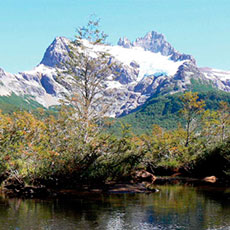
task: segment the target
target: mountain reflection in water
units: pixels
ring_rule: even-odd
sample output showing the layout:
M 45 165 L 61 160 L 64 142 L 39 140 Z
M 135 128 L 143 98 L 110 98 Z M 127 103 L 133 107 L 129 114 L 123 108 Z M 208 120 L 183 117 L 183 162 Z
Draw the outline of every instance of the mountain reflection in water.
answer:
M 136 230 L 165 229 L 192 229 L 196 230 L 207 229 L 230 229 L 230 189 L 212 188 L 213 187 L 199 188 L 175 185 L 173 186 L 159 186 L 160 192 L 151 194 L 114 194 L 110 195 L 92 194 L 85 196 L 80 196 L 73 199 L 38 200 L 34 199 L 29 199 L 25 200 L 19 199 L 7 199 L 2 196 L 0 200 L 0 230 L 73 230 L 77 229 L 120 230 Z

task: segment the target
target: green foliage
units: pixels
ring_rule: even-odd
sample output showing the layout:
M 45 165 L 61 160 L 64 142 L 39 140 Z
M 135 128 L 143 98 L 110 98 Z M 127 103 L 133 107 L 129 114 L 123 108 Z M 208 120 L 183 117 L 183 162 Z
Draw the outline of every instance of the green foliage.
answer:
M 179 111 L 182 107 L 182 103 L 179 99 L 179 93 L 178 95 L 165 96 L 154 98 L 149 99 L 144 105 L 139 107 L 137 111 L 125 116 L 117 119 L 119 121 L 130 124 L 134 133 L 139 134 L 144 133 L 147 131 L 151 132 L 152 125 L 157 124 L 164 128 L 171 129 L 177 127 L 178 123 L 183 122 L 179 115 Z M 116 124 L 116 127 L 120 125 Z M 118 130 L 115 127 L 114 130 Z
M 13 93 L 9 96 L 0 96 L 0 109 L 5 113 L 11 113 L 20 109 L 21 110 L 27 110 L 27 111 L 31 110 L 35 110 L 37 108 L 44 108 L 43 106 L 34 100 L 29 96 L 17 96 L 17 95 Z
M 0 173 L 6 175 L 10 178 L 16 178 L 30 184 L 38 184 L 43 183 L 52 185 L 67 186 L 71 181 L 72 186 L 79 183 L 96 183 L 99 181 L 103 182 L 109 179 L 115 179 L 127 177 L 140 161 L 142 153 L 142 149 L 138 142 L 133 140 L 133 137 L 128 128 L 124 125 L 122 137 L 118 138 L 96 132 L 97 125 L 92 123 L 88 126 L 86 131 L 81 119 L 75 119 L 74 112 L 69 107 L 63 106 L 57 119 L 51 116 L 42 120 L 37 119 L 33 114 L 26 112 L 13 113 L 12 116 L 0 114 L 0 140 L 1 164 Z
M 104 145 L 104 149 L 103 153 L 93 165 L 90 169 L 90 177 L 94 176 L 94 179 L 98 182 L 112 181 L 123 180 L 130 177 L 133 171 L 138 168 L 141 163 L 144 156 L 145 150 L 144 152 L 143 142 L 138 138 L 134 136 L 130 131 L 129 126 L 123 124 L 121 133 L 123 134 L 118 138 L 113 136 L 109 136 L 109 137 Z
M 15 112 L 9 116 L 1 113 L 0 122 L 0 143 L 2 155 L 1 161 L 2 173 L 11 178 L 33 184 L 44 184 L 66 186 L 99 181 L 104 181 L 108 179 L 117 179 L 130 175 L 130 171 L 140 162 L 141 148 L 131 141 L 132 137 L 125 125 L 124 131 L 121 138 L 113 137 L 107 134 L 103 134 L 101 124 L 105 116 L 107 105 L 103 97 L 104 80 L 111 75 L 111 70 L 112 64 L 108 64 L 110 57 L 104 52 L 98 52 L 95 58 L 90 56 L 91 48 L 85 45 L 82 39 L 87 38 L 89 43 L 97 44 L 103 42 L 106 37 L 104 33 L 98 30 L 98 21 L 90 21 L 86 27 L 82 27 L 78 31 L 77 39 L 71 43 L 66 63 L 63 63 L 62 70 L 59 74 L 63 77 L 70 77 L 74 91 L 73 95 L 66 97 L 65 103 L 61 108 L 57 117 L 51 116 L 48 117 L 44 116 L 44 111 L 40 111 L 36 116 L 28 112 Z
M 195 134 L 196 129 L 200 126 L 200 122 L 199 121 L 202 113 L 204 113 L 205 102 L 203 100 L 199 100 L 198 93 L 186 92 L 180 98 L 183 104 L 183 109 L 181 110 L 180 111 L 184 118 L 186 126 L 186 141 L 185 146 L 188 146 L 190 143 L 191 138 L 193 138 Z
M 172 171 L 184 170 L 188 172 L 199 173 L 198 169 L 207 163 L 211 168 L 206 172 L 217 172 L 221 175 L 228 176 L 229 172 L 228 168 L 230 157 L 229 151 L 230 125 L 230 111 L 228 103 L 220 101 L 218 111 L 203 110 L 204 102 L 198 98 L 197 94 L 189 92 L 184 95 L 181 104 L 177 103 L 176 112 L 182 111 L 187 116 L 192 110 L 193 120 L 199 115 L 199 129 L 190 130 L 189 143 L 188 145 L 188 130 L 179 124 L 174 130 L 168 130 L 156 125 L 152 126 L 151 133 L 137 136 L 131 131 L 131 125 L 120 123 L 120 137 L 102 132 L 101 126 L 89 120 L 86 127 L 84 118 L 76 117 L 75 108 L 67 106 L 62 106 L 57 117 L 51 116 L 44 116 L 44 110 L 38 110 L 39 116 L 26 111 L 16 112 L 9 115 L 0 113 L 0 175 L 8 179 L 11 178 L 31 184 L 67 187 L 79 184 L 97 184 L 111 181 L 129 180 L 132 172 L 139 168 L 155 169 L 162 168 Z M 163 110 L 166 114 L 176 108 L 169 103 Z M 222 165 L 215 171 L 215 159 L 221 159 Z M 165 105 L 169 102 L 169 97 L 164 97 Z M 151 100 L 152 105 L 157 104 L 155 100 Z
M 57 115 L 59 108 L 60 110 L 59 106 L 52 106 L 48 108 L 45 108 L 45 107 L 34 100 L 32 99 L 34 98 L 28 95 L 21 96 L 17 96 L 17 95 L 13 93 L 9 96 L 0 96 L 0 110 L 5 114 L 12 114 L 13 112 L 22 111 L 30 111 L 37 115 L 35 116 L 42 117 L 47 117 L 50 115 L 58 116 Z M 41 108 L 43 112 L 41 114 L 39 111 Z
M 125 116 L 119 118 L 115 120 L 115 124 L 111 128 L 111 132 L 116 133 L 116 135 L 120 135 L 118 131 L 120 126 L 120 122 L 127 123 L 131 125 L 131 130 L 136 134 L 150 133 L 153 125 L 157 124 L 163 128 L 168 129 L 176 129 L 180 122 L 184 128 L 186 124 L 184 119 L 181 115 L 179 111 L 183 108 L 183 104 L 180 98 L 182 94 L 178 93 L 176 94 L 170 95 L 150 98 L 145 104 L 141 106 L 131 113 Z M 220 103 L 220 101 L 224 101 L 230 104 L 230 97 L 229 93 L 224 92 L 220 91 L 208 91 L 206 92 L 202 92 L 198 93 L 199 99 L 204 100 L 206 105 L 204 108 L 205 110 L 209 109 L 210 110 L 218 110 Z
M 230 146 L 230 142 L 229 139 L 224 142 L 217 143 L 206 148 L 203 152 L 203 153 L 198 156 L 194 161 L 189 163 L 193 166 L 191 172 L 195 175 L 200 177 L 204 177 L 208 175 L 214 175 L 219 178 L 230 178 L 230 154 L 229 150 Z
M 209 83 L 205 82 L 201 82 L 203 81 L 200 79 L 196 80 L 198 79 L 191 78 L 191 84 L 189 88 L 191 91 L 196 92 L 214 92 L 219 91 L 212 85 L 214 84 L 210 81 Z
M 129 180 L 133 172 L 140 168 L 150 169 L 154 171 L 159 168 L 175 171 L 183 170 L 188 172 L 201 173 L 200 168 L 207 169 L 206 173 L 229 176 L 230 156 L 229 152 L 230 142 L 230 95 L 217 90 L 210 84 L 205 84 L 200 80 L 191 79 L 191 91 L 172 95 L 165 95 L 173 90 L 169 87 L 148 99 L 146 103 L 128 115 L 115 120 L 105 118 L 109 103 L 105 101 L 103 90 L 105 86 L 105 81 L 111 74 L 113 63 L 109 62 L 112 58 L 105 52 L 98 52 L 94 58 L 89 55 L 91 51 L 90 45 L 104 43 L 107 36 L 98 29 L 99 20 L 90 20 L 86 26 L 79 28 L 75 41 L 71 42 L 67 56 L 67 60 L 59 71 L 60 78 L 70 77 L 74 91 L 72 95 L 66 97 L 65 103 L 59 108 L 53 108 L 48 111 L 28 96 L 20 97 L 14 94 L 9 97 L 0 97 L 0 106 L 4 113 L 0 112 L 0 177 L 9 180 L 15 180 L 34 185 L 44 185 L 66 187 L 87 184 L 96 184 L 114 181 Z M 111 127 L 108 132 L 104 132 L 104 127 Z M 219 167 L 214 166 L 216 162 L 222 163 Z M 83 39 L 87 39 L 89 44 L 85 45 Z M 180 89 L 175 83 L 174 90 Z M 30 112 L 38 108 L 35 113 Z M 16 112 L 16 108 L 21 110 Z

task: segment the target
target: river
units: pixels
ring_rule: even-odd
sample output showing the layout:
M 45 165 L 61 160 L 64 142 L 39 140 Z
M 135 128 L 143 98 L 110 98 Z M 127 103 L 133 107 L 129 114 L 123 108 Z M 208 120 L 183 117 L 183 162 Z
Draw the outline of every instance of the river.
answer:
M 68 199 L 49 199 L 45 200 L 31 199 L 10 199 L 6 198 L 2 195 L 0 198 L 0 230 L 73 230 L 80 229 L 88 230 L 92 229 L 105 230 L 127 230 L 174 229 L 192 229 L 196 230 L 209 229 L 230 229 L 230 188 L 199 187 L 172 185 L 170 186 L 158 186 L 159 192 L 148 194 L 112 194 L 108 195 L 96 194 L 80 195 L 74 198 Z

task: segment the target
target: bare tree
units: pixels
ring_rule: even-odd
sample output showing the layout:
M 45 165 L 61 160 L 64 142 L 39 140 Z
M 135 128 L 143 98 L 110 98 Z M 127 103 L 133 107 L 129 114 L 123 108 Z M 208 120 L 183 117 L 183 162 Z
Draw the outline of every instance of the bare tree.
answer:
M 86 130 L 93 124 L 98 124 L 101 119 L 105 116 L 108 111 L 111 102 L 106 99 L 105 94 L 106 80 L 112 76 L 112 72 L 113 60 L 106 50 L 105 40 L 108 36 L 99 30 L 99 20 L 90 20 L 86 26 L 78 29 L 77 32 L 76 39 L 70 43 L 67 55 L 67 60 L 63 65 L 63 70 L 58 74 L 63 78 L 67 78 L 72 87 L 72 94 L 67 97 L 67 102 L 74 111 L 75 116 L 81 123 L 82 127 Z M 86 131 L 86 139 L 88 135 Z

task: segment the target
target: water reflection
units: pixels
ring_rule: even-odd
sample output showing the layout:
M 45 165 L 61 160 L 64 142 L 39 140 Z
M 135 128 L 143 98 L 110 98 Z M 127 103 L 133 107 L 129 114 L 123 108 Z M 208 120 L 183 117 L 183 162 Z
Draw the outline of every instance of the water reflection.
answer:
M 230 229 L 230 192 L 226 189 L 196 188 L 183 186 L 160 186 L 160 193 L 150 194 L 136 194 L 104 195 L 89 195 L 70 200 L 66 199 L 58 200 L 37 200 L 33 199 L 29 200 L 13 199 L 0 198 L 0 230 L 58 230 L 93 229 L 108 230 L 113 229 L 120 230 L 124 230 L 177 229 Z

